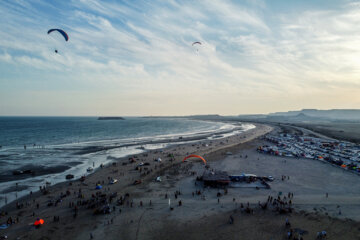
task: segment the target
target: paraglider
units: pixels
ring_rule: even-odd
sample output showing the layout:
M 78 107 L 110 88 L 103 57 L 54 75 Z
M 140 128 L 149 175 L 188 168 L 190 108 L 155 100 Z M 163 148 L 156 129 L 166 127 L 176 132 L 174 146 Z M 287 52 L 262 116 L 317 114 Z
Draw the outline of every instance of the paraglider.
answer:
M 46 33 L 50 34 L 52 32 L 56 31 L 60 33 L 64 38 L 67 42 L 69 39 L 69 38 L 66 32 L 60 29 L 51 29 Z
M 183 162 L 189 158 L 197 158 L 201 159 L 204 163 L 206 165 L 207 164 L 206 160 L 202 157 L 198 155 L 191 154 L 191 155 L 186 156 L 183 160 Z
M 198 41 L 194 42 L 192 44 L 193 47 L 196 46 L 196 52 L 198 52 L 198 50 L 199 52 L 198 45 L 202 45 L 202 43 Z
M 67 41 L 69 40 L 68 34 L 64 31 L 61 29 L 49 29 L 47 33 L 49 34 L 55 31 L 59 32 L 64 38 L 66 42 Z M 56 55 L 58 52 L 58 51 L 56 48 L 55 51 Z

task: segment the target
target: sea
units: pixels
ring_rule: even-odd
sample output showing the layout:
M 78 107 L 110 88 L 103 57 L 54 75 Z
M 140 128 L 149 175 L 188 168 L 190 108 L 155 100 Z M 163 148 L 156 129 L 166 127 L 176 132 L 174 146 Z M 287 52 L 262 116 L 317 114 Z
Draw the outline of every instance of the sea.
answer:
M 156 149 L 160 149 L 172 145 L 226 137 L 256 127 L 250 124 L 215 122 L 181 118 L 131 117 L 127 117 L 122 120 L 100 120 L 96 117 L 0 117 L 0 207 L 32 191 L 36 191 L 45 184 L 54 184 L 65 181 L 65 176 L 71 174 L 78 178 L 89 173 L 85 170 L 90 167 L 98 168 L 102 164 L 107 164 L 120 158 Z M 32 173 L 22 173 L 27 171 Z

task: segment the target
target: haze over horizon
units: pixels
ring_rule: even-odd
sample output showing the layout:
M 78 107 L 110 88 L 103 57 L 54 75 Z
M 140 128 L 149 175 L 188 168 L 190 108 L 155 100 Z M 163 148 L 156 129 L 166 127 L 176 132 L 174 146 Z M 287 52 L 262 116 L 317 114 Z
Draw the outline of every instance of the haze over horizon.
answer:
M 0 2 L 0 116 L 10 115 L 75 116 L 126 116 L 219 114 L 224 115 L 254 114 L 306 109 L 360 109 L 359 83 L 360 50 L 360 2 L 343 0 L 339 1 L 245 1 L 241 3 L 234 1 L 130 1 L 101 1 L 97 0 L 49 2 L 42 0 L 5 0 Z M 68 42 L 46 32 L 51 28 L 65 29 L 69 36 Z M 192 47 L 193 41 L 201 41 L 201 46 Z M 59 53 L 55 54 L 53 49 L 58 49 Z

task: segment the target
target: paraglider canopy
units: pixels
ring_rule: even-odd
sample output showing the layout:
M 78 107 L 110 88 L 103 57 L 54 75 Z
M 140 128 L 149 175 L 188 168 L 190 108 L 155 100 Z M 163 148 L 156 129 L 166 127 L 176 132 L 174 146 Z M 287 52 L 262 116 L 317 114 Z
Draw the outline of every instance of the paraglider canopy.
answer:
M 34 222 L 34 226 L 39 226 L 43 224 L 44 224 L 44 220 L 42 219 L 36 218 L 38 219 Z
M 183 163 L 186 159 L 191 158 L 197 158 L 201 159 L 204 163 L 206 165 L 207 164 L 206 160 L 202 157 L 198 155 L 196 155 L 192 154 L 187 156 L 183 159 Z
M 69 38 L 66 32 L 61 29 L 49 29 L 47 33 L 49 34 L 54 31 L 56 31 L 60 33 L 65 39 L 67 42 L 69 39 Z
M 196 52 L 198 53 L 199 52 L 198 45 L 202 45 L 202 43 L 198 41 L 192 43 L 192 47 L 196 48 Z

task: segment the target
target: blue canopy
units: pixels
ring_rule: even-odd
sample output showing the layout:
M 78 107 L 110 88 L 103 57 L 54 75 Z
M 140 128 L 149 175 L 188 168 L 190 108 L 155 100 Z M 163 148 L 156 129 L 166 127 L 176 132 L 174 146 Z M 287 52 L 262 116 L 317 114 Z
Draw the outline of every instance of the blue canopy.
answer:
M 49 31 L 48 29 L 48 34 L 49 34 L 54 31 L 58 31 L 61 35 L 62 34 L 66 41 L 68 41 L 69 38 L 66 32 L 60 29 L 50 29 Z

